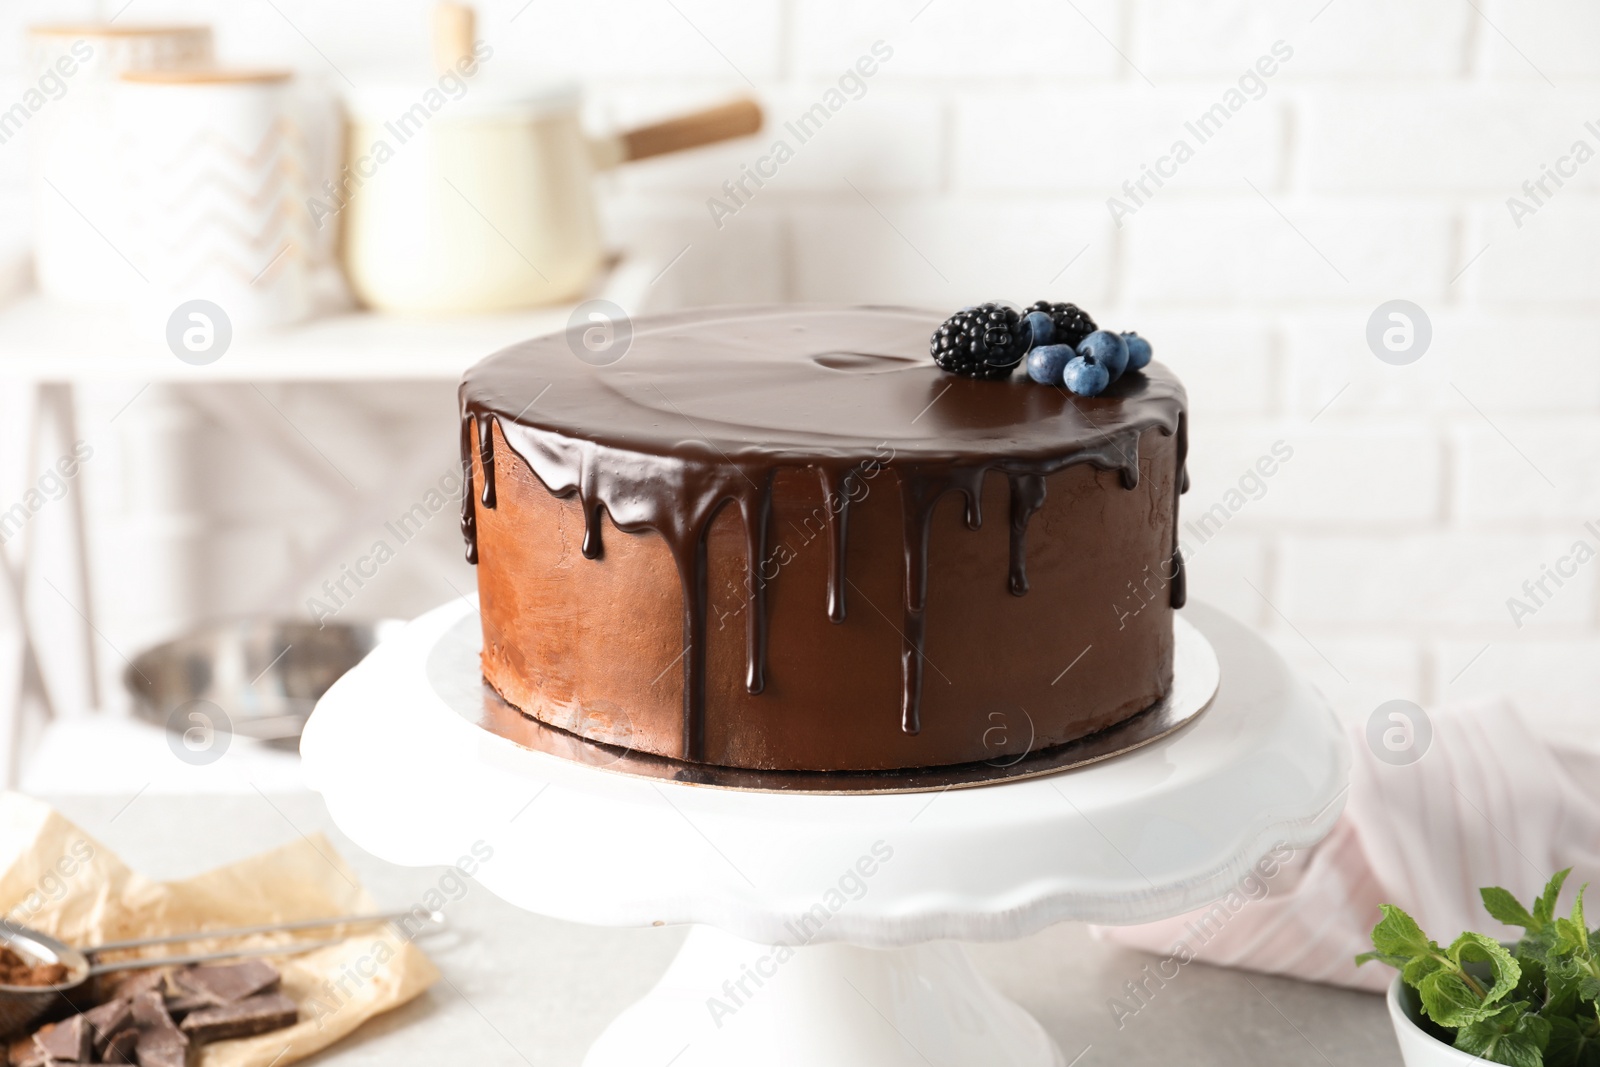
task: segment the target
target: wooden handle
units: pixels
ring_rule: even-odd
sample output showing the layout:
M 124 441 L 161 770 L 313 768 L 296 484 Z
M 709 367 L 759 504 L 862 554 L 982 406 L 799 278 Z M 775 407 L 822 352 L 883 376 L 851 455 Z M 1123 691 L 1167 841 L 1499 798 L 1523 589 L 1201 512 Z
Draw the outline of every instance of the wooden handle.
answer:
M 472 57 L 475 34 L 475 11 L 470 5 L 448 2 L 435 4 L 432 20 L 433 58 L 436 73 L 440 75 L 453 71 L 460 60 Z
M 619 137 L 623 160 L 638 160 L 736 138 L 756 133 L 762 128 L 763 116 L 760 106 L 752 99 L 742 99 L 727 104 L 625 132 Z

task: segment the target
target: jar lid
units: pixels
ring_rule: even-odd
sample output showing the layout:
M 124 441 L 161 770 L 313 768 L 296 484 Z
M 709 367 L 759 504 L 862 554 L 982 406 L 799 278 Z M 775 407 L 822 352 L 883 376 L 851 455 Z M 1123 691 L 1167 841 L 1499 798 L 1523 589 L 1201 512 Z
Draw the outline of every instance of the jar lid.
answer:
M 210 36 L 210 26 L 197 24 L 144 25 L 138 24 L 120 24 L 87 22 L 33 25 L 28 28 L 29 35 L 40 37 L 141 37 L 164 36 Z
M 293 73 L 287 70 L 190 68 L 124 71 L 118 76 L 122 82 L 146 85 L 214 85 L 283 83 L 292 79 Z

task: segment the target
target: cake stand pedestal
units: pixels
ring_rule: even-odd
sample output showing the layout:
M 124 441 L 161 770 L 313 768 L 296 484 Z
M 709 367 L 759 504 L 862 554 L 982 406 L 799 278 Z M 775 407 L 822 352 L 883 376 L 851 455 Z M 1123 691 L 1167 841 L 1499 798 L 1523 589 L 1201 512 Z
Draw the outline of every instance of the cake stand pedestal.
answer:
M 958 942 L 1017 939 L 1063 919 L 1125 925 L 1179 914 L 1223 897 L 1273 846 L 1309 847 L 1330 829 L 1342 806 L 1350 756 L 1330 710 L 1260 638 L 1220 613 L 1196 604 L 1183 613 L 1215 649 L 1223 680 L 1211 707 L 1186 727 L 1131 753 L 1064 773 L 941 792 L 851 795 L 744 792 L 625 775 L 523 748 L 479 726 L 483 700 L 475 660 L 458 636 L 475 622 L 473 606 L 462 600 L 421 617 L 338 682 L 321 701 L 301 741 L 307 781 L 324 796 L 333 819 L 357 844 L 398 865 L 440 865 L 492 851 L 475 872 L 479 883 L 518 907 L 569 921 L 606 925 L 695 924 L 679 955 L 655 989 L 615 1021 L 590 1050 L 585 1067 L 1058 1067 L 1068 1062 L 1039 1024 L 977 974 Z

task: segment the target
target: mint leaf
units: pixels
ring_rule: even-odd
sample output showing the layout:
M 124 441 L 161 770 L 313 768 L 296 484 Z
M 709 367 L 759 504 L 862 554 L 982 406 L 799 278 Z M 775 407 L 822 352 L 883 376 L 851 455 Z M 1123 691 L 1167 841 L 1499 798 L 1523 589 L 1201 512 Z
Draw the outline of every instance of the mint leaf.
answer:
M 1554 917 L 1555 909 L 1563 884 L 1571 872 L 1571 867 L 1558 872 L 1551 878 L 1542 894 L 1534 903 L 1533 912 L 1534 917 L 1544 923 L 1549 923 Z
M 1520 927 L 1526 930 L 1534 930 L 1544 925 L 1508 891 L 1499 887 L 1488 887 L 1480 890 L 1480 895 L 1486 909 L 1491 916 L 1502 923 Z
M 1541 959 L 1545 958 L 1552 952 L 1556 939 L 1554 922 L 1543 925 L 1536 931 L 1528 931 L 1516 946 L 1519 957 L 1530 956 Z
M 1588 932 L 1579 924 L 1565 918 L 1556 918 L 1553 924 L 1555 939 L 1551 950 L 1553 954 L 1565 957 L 1586 955 L 1588 947 Z
M 1528 1004 L 1519 1002 L 1502 1008 L 1486 1018 L 1462 1027 L 1455 1036 L 1455 1047 L 1486 1060 L 1515 1067 L 1544 1067 L 1544 1050 L 1551 1037 L 1551 1023 L 1537 1016 L 1524 1013 Z
M 1516 987 L 1521 975 L 1521 969 L 1512 954 L 1497 941 L 1483 934 L 1469 932 L 1461 934 L 1447 951 L 1447 955 L 1458 964 L 1473 962 L 1487 962 L 1494 977 L 1493 984 L 1484 992 L 1483 1005 L 1493 1005 Z
M 1579 991 L 1585 972 L 1575 961 L 1568 959 L 1552 959 L 1547 968 L 1547 999 L 1542 1013 L 1548 1018 L 1568 1017 L 1577 1013 L 1579 1002 Z
M 1450 966 L 1450 962 L 1443 954 L 1441 949 L 1427 955 L 1415 957 L 1405 964 L 1402 970 L 1402 977 L 1406 984 L 1414 988 L 1418 987 L 1423 979 L 1430 975 L 1446 969 Z
M 1467 983 L 1459 973 L 1452 971 L 1439 971 L 1428 975 L 1419 982 L 1417 988 L 1424 1013 L 1439 1025 L 1453 1028 L 1466 1026 L 1495 1014 L 1500 1009 L 1493 1005 L 1485 1006 L 1482 999 Z
M 1381 905 L 1382 917 L 1371 933 L 1374 950 L 1357 957 L 1358 964 L 1374 960 L 1399 968 L 1404 983 L 1417 991 L 1425 1030 L 1468 1054 L 1510 1067 L 1600 1067 L 1600 929 L 1589 931 L 1585 914 L 1586 885 L 1580 889 L 1568 915 L 1557 916 L 1556 908 L 1570 869 L 1555 873 L 1529 908 L 1500 886 L 1479 890 L 1486 912 L 1500 922 L 1524 930 L 1513 951 L 1483 933 L 1464 932 L 1444 949 L 1430 939 L 1413 918 L 1397 906 Z
M 1546 1067 L 1600 1067 L 1600 1029 L 1593 1021 L 1589 1022 L 1587 1030 L 1583 1024 L 1570 1018 L 1558 1018 L 1550 1020 L 1551 1031 L 1543 1059 Z
M 1547 999 L 1547 968 L 1541 955 L 1532 954 L 1526 951 L 1525 945 L 1519 945 L 1515 955 L 1521 974 L 1516 988 L 1512 994 L 1512 1000 L 1524 1000 L 1533 1003 L 1537 1009 L 1542 1009 Z
M 1435 948 L 1434 944 L 1423 932 L 1414 919 L 1401 909 L 1392 905 L 1384 904 L 1379 906 L 1383 917 L 1372 932 L 1372 942 L 1377 951 L 1387 955 L 1413 957 L 1423 955 Z

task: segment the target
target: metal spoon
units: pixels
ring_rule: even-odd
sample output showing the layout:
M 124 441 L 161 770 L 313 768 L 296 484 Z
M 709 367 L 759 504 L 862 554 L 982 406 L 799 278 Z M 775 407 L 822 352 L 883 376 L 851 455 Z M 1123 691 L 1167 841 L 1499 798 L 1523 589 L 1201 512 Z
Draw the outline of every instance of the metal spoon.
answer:
M 0 918 L 0 944 L 35 964 L 59 963 L 68 970 L 64 981 L 50 986 L 17 986 L 0 984 L 0 1034 L 8 1035 L 20 1031 L 46 1011 L 57 995 L 64 995 L 100 975 L 124 970 L 141 970 L 164 965 L 191 964 L 250 957 L 293 955 L 338 944 L 339 939 L 198 953 L 145 957 L 96 963 L 94 957 L 103 953 L 155 946 L 283 932 L 291 932 L 422 919 L 427 929 L 444 925 L 444 915 L 437 911 L 413 911 L 296 921 L 220 930 L 201 931 L 108 943 L 82 949 L 74 948 L 31 928 Z

